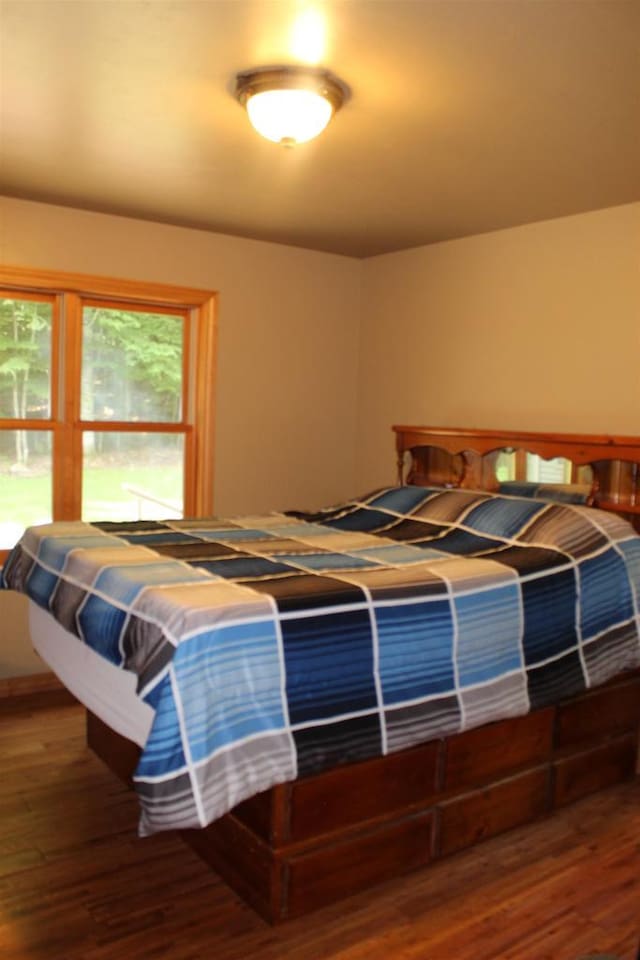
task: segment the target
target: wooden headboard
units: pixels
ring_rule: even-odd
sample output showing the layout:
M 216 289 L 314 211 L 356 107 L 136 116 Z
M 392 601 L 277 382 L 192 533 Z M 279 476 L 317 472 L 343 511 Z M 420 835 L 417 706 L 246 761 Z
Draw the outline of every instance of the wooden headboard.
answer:
M 623 514 L 640 532 L 640 437 L 548 433 L 395 425 L 399 483 L 424 485 L 440 485 L 495 491 L 499 485 L 496 469 L 501 453 L 514 453 L 512 460 L 513 480 L 527 481 L 527 454 L 534 454 L 546 461 L 561 457 L 571 462 L 569 482 L 585 490 L 587 502 L 597 507 Z

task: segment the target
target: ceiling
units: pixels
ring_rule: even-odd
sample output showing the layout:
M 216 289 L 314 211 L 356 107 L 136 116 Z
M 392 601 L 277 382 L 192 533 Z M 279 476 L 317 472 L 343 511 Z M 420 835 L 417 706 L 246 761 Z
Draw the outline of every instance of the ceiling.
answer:
M 0 133 L 1 138 L 0 193 L 362 257 L 506 227 L 640 200 L 640 1 L 632 0 L 422 0 L 150 0 L 4 0 L 0 5 L 1 68 Z M 351 87 L 351 97 L 319 139 L 289 150 L 259 138 L 232 94 L 235 73 L 253 66 L 311 61 L 331 70 Z M 315 50 L 300 49 L 299 15 L 316 16 Z

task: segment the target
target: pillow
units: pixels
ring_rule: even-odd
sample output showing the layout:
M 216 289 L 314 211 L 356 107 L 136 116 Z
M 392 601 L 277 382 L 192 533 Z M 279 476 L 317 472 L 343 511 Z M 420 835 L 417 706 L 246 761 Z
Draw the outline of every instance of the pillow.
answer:
M 580 504 L 587 504 L 591 489 L 589 485 L 581 484 L 548 484 L 520 481 L 507 481 L 499 484 L 498 492 L 507 495 L 551 500 L 563 503 Z

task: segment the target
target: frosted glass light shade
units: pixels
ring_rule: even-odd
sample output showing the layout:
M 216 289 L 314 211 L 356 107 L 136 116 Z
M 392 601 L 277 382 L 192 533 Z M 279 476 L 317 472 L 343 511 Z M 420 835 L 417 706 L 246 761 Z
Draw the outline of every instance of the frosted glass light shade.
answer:
M 333 113 L 333 107 L 329 101 L 316 92 L 302 89 L 267 90 L 256 94 L 248 99 L 246 107 L 252 125 L 263 137 L 277 143 L 291 144 L 307 142 L 317 136 L 326 127 Z
M 297 67 L 268 67 L 242 73 L 237 76 L 236 97 L 246 108 L 252 125 L 263 136 L 271 141 L 289 146 L 311 140 L 324 130 L 334 113 L 340 108 L 348 91 L 344 85 L 325 70 L 301 66 Z

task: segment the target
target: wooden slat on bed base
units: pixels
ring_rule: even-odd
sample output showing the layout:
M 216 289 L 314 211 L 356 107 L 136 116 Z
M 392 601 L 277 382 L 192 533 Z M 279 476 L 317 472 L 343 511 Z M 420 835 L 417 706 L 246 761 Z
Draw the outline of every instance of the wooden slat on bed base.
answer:
M 498 722 L 385 757 L 343 767 L 274 788 L 241 804 L 207 829 L 183 831 L 184 840 L 219 873 L 223 879 L 269 922 L 276 923 L 305 913 L 545 815 L 592 792 L 635 776 L 637 767 L 640 715 L 640 670 L 586 694 L 525 716 Z M 140 750 L 88 713 L 88 745 L 122 778 L 129 781 Z

